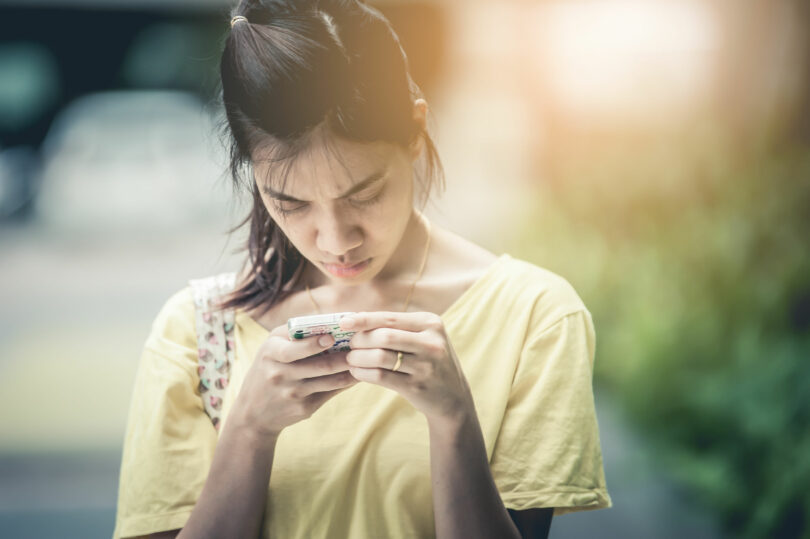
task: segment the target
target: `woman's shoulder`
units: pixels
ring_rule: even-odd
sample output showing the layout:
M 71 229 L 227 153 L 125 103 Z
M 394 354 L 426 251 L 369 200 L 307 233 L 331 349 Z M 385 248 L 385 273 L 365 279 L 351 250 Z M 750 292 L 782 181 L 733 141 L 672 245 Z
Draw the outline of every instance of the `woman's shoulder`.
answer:
M 170 294 L 162 306 L 156 318 L 155 323 L 167 323 L 181 320 L 193 322 L 195 314 L 195 305 L 205 307 L 214 305 L 213 300 L 232 290 L 235 284 L 237 272 L 222 272 L 206 276 L 191 278 L 183 285 Z
M 567 279 L 551 270 L 532 262 L 507 253 L 497 254 L 455 233 L 442 229 L 437 236 L 441 254 L 442 265 L 454 274 L 468 274 L 476 280 L 489 276 L 492 286 L 513 288 L 522 291 L 524 296 L 537 296 L 542 295 L 557 302 L 577 304 L 582 307 L 582 302 L 572 285 Z
M 536 263 L 505 253 L 502 258 L 502 278 L 513 286 L 524 290 L 527 295 L 538 297 L 544 297 L 557 303 L 569 305 L 574 308 L 584 308 L 584 303 L 572 284 L 563 276 L 551 270 Z
M 508 309 L 513 315 L 517 310 L 532 311 L 537 323 L 587 309 L 583 301 L 570 282 L 564 277 L 538 264 L 507 253 L 496 254 L 452 232 L 443 231 L 441 241 L 444 245 L 443 259 L 454 274 L 464 276 L 461 280 L 467 292 L 467 299 L 486 305 L 489 312 Z
M 146 344 L 154 348 L 163 348 L 168 341 L 190 347 L 194 347 L 195 335 L 195 324 L 194 303 L 191 286 L 186 284 L 169 295 L 160 308 L 152 323 L 150 334 Z
M 519 298 L 516 303 L 523 309 L 531 313 L 531 326 L 537 328 L 547 327 L 567 316 L 576 313 L 583 313 L 590 314 L 583 300 L 572 284 L 563 276 L 549 269 L 535 263 L 506 254 L 502 258 L 500 281 L 507 287 Z

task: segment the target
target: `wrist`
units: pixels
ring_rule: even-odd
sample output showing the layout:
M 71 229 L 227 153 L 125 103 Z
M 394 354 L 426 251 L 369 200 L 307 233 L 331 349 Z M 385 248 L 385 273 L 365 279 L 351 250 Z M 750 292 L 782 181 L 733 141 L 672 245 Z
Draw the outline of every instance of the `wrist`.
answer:
M 236 407 L 229 415 L 223 426 L 223 437 L 226 431 L 241 442 L 257 449 L 273 449 L 280 435 L 281 431 L 276 431 L 263 428 L 257 425 L 257 421 L 248 414 L 241 413 Z
M 428 417 L 428 424 L 429 432 L 432 437 L 439 435 L 446 437 L 449 436 L 456 437 L 460 436 L 471 427 L 477 424 L 478 419 L 474 409 L 469 407 L 460 409 L 454 412 L 439 416 Z

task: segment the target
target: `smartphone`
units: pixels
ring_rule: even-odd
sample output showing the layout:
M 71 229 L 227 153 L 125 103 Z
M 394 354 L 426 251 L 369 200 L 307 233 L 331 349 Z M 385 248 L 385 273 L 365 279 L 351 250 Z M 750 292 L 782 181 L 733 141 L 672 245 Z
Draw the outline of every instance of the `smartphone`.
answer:
M 340 329 L 339 324 L 339 320 L 345 316 L 355 314 L 354 312 L 341 312 L 336 313 L 313 315 L 289 318 L 287 324 L 289 336 L 290 340 L 302 339 L 314 335 L 331 334 L 335 340 L 332 346 L 321 353 L 329 353 L 350 350 L 349 341 L 355 332 Z

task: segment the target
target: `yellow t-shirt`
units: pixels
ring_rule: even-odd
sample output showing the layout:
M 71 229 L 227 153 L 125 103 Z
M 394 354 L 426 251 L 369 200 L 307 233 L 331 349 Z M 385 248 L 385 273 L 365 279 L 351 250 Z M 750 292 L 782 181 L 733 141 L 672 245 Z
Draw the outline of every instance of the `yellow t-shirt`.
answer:
M 578 295 L 562 277 L 504 253 L 441 317 L 472 391 L 493 476 L 506 508 L 555 507 L 555 514 L 612 506 L 606 488 L 592 388 L 595 337 L 591 317 Z M 397 393 L 368 383 L 360 383 L 330 400 L 306 420 L 286 428 L 278 439 L 270 480 L 263 536 L 277 538 L 423 538 L 435 536 L 430 475 L 427 419 Z M 143 351 L 135 383 L 122 458 L 115 539 L 183 527 L 204 485 L 218 436 L 203 408 L 198 386 L 194 307 L 188 286 L 172 296 L 157 316 Z M 235 358 L 222 412 L 224 421 L 258 348 L 270 333 L 242 311 L 236 311 Z

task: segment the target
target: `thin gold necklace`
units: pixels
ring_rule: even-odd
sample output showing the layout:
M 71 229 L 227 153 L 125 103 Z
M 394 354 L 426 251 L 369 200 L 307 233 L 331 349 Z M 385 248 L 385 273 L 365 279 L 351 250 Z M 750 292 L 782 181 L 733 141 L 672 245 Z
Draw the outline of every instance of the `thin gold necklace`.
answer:
M 431 225 L 427 217 L 420 213 L 420 216 L 424 222 L 427 230 L 427 237 L 422 259 L 418 274 L 416 278 L 412 283 L 406 299 L 403 311 L 407 311 L 412 294 L 416 284 L 422 276 L 426 262 L 431 236 Z M 314 298 L 308 285 L 305 286 L 310 299 L 318 313 L 323 313 Z

